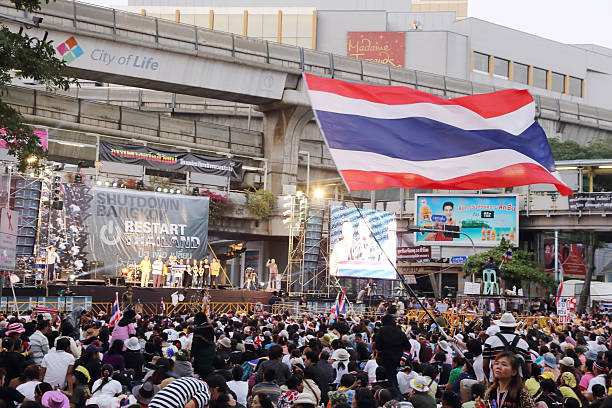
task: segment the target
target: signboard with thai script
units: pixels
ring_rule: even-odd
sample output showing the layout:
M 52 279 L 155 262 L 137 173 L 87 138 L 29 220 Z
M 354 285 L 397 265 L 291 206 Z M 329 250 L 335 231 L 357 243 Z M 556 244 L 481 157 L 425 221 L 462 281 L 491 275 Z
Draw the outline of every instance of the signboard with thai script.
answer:
M 577 193 L 568 198 L 570 210 L 577 211 L 612 211 L 612 193 L 606 192 L 601 193 Z
M 9 210 L 5 208 L 0 208 L 0 269 L 7 271 L 12 271 L 15 269 L 16 257 L 16 251 L 19 215 L 17 211 Z
M 140 165 L 167 171 L 187 171 L 212 174 L 226 177 L 230 177 L 234 180 L 241 181 L 243 176 L 242 162 L 227 158 L 207 156 L 188 152 L 168 151 L 142 146 L 129 145 L 113 143 L 105 141 L 101 141 L 99 147 L 99 159 L 107 161 L 128 164 Z
M 405 60 L 405 32 L 347 32 L 347 55 L 350 57 L 371 62 L 389 65 L 397 67 L 403 67 Z
M 431 246 L 416 246 L 414 247 L 397 247 L 397 262 L 411 262 L 420 260 L 431 259 Z
M 502 238 L 516 245 L 518 244 L 518 211 L 516 195 L 446 195 L 424 194 L 415 196 L 416 205 L 415 222 L 421 228 L 421 232 L 416 233 L 415 243 L 422 245 L 463 246 L 475 246 L 490 247 L 499 245 Z

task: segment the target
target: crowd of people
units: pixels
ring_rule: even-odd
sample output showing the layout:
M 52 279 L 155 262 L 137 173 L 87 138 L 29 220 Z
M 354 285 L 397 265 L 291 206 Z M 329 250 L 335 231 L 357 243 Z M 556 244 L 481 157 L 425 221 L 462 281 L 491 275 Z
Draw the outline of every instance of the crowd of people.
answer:
M 610 408 L 612 353 L 610 348 L 612 324 L 606 315 L 586 315 L 565 326 L 523 327 L 510 312 L 487 318 L 478 317 L 459 327 L 448 327 L 440 315 L 420 321 L 410 320 L 391 303 L 382 315 L 368 317 L 310 313 L 274 315 L 263 312 L 255 315 L 209 314 L 204 313 L 146 316 L 128 307 L 119 320 L 104 314 L 95 315 L 78 307 L 68 314 L 31 313 L 0 316 L 0 408 L 70 408 L 141 407 L 162 408 L 238 407 L 261 408 L 368 407 L 459 408 Z M 454 332 L 452 337 L 440 330 L 443 326 Z

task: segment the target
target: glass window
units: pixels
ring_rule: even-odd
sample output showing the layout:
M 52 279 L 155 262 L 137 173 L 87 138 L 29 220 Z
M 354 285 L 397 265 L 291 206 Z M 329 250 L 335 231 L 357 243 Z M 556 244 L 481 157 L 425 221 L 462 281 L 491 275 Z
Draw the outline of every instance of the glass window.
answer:
M 513 81 L 518 82 L 524 84 L 528 84 L 528 66 L 523 64 L 517 63 L 516 62 L 512 65 L 514 66 L 513 73 Z
M 582 79 L 573 77 L 570 77 L 570 86 L 569 93 L 574 96 L 582 97 Z
M 546 79 L 547 75 L 547 71 L 543 69 L 539 68 L 533 67 L 533 86 L 538 87 L 544 89 L 546 89 L 547 80 Z
M 564 75 L 558 73 L 552 72 L 551 79 L 551 90 L 558 92 L 563 93 L 565 88 L 565 79 Z
M 476 71 L 488 73 L 489 69 L 489 56 L 485 54 L 474 52 L 474 68 L 473 66 L 474 71 Z
M 499 76 L 504 78 L 508 78 L 509 74 L 509 61 L 501 58 L 495 57 L 494 60 L 494 75 Z

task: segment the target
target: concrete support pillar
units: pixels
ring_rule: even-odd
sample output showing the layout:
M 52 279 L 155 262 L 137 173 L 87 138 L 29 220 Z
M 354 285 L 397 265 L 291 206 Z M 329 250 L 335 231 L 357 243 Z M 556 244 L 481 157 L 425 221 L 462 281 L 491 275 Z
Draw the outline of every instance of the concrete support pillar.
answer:
M 261 107 L 264 114 L 263 121 L 264 143 L 264 154 L 268 161 L 268 172 L 267 187 L 275 194 L 281 194 L 283 184 L 295 185 L 297 181 L 298 157 L 300 136 L 307 123 L 314 117 L 310 107 L 296 106 L 291 106 L 267 110 Z

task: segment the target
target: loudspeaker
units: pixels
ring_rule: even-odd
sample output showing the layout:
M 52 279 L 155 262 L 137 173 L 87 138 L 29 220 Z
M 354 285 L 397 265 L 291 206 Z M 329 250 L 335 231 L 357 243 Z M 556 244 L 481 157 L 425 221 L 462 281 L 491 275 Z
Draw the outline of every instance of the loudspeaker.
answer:
M 55 210 L 63 210 L 63 201 L 53 201 L 51 208 Z

